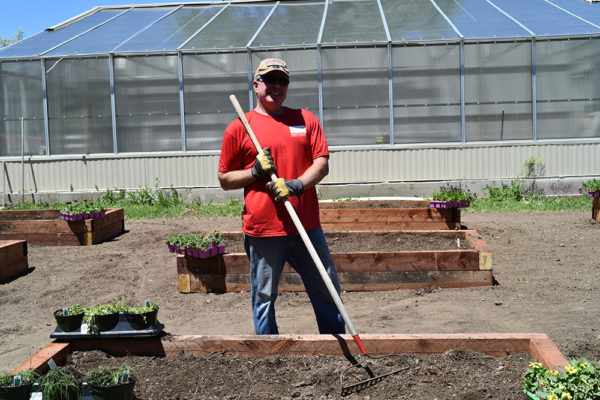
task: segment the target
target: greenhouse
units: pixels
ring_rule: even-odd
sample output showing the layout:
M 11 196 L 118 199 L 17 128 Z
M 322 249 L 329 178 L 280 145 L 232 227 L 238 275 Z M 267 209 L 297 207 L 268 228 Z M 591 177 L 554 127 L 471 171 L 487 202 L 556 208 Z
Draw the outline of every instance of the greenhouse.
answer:
M 216 186 L 214 167 L 224 128 L 236 116 L 228 98 L 234 93 L 247 111 L 254 107 L 252 73 L 261 59 L 275 56 L 286 60 L 292 72 L 287 106 L 308 108 L 321 120 L 331 149 L 349 155 L 340 157 L 340 163 L 351 164 L 354 157 L 366 157 L 373 166 L 366 173 L 348 168 L 327 178 L 332 182 L 461 179 L 504 178 L 515 172 L 512 166 L 480 167 L 476 161 L 491 156 L 519 164 L 523 157 L 540 153 L 551 176 L 584 176 L 598 172 L 600 129 L 600 5 L 581 0 L 330 0 L 326 1 L 247 1 L 182 3 L 98 7 L 0 50 L 0 160 L 11 162 L 25 154 L 33 164 L 52 166 L 54 173 L 70 175 L 83 190 L 102 180 L 88 171 L 84 179 L 58 166 L 61 160 L 111 160 L 114 169 L 122 169 L 128 159 L 143 160 L 162 172 L 168 165 L 156 166 L 156 157 L 170 156 L 196 159 L 189 166 L 212 169 L 207 175 L 177 178 L 175 169 L 161 179 L 183 186 Z M 473 151 L 466 166 L 442 173 L 422 173 L 417 165 L 414 172 L 388 173 L 388 164 L 408 150 L 423 152 L 443 148 Z M 577 169 L 549 163 L 554 154 L 563 152 L 571 145 L 571 156 L 585 160 Z M 47 186 L 30 183 L 29 190 L 57 190 L 65 184 L 47 177 Z M 120 181 L 125 187 L 153 181 L 158 174 Z M 491 146 L 504 152 L 485 156 Z M 383 150 L 391 159 L 379 161 Z

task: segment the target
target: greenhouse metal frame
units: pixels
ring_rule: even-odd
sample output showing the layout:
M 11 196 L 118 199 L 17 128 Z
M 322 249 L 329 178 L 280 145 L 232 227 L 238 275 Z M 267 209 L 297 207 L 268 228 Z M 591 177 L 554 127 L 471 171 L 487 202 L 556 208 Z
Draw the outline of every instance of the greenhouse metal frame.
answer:
M 516 0 L 408 1 L 359 0 L 351 1 L 296 1 L 212 2 L 139 6 L 99 7 L 0 51 L 0 90 L 3 139 L 0 157 L 20 155 L 21 118 L 25 119 L 26 155 L 43 155 L 168 152 L 218 150 L 224 126 L 235 117 L 226 97 L 234 92 L 248 109 L 253 108 L 252 73 L 260 58 L 275 55 L 287 59 L 292 71 L 292 86 L 287 104 L 312 110 L 323 123 L 331 146 L 426 143 L 599 138 L 600 80 L 595 69 L 580 65 L 600 65 L 600 6 L 574 0 L 534 0 L 523 3 Z M 574 75 L 576 65 L 584 76 L 559 76 L 569 70 Z

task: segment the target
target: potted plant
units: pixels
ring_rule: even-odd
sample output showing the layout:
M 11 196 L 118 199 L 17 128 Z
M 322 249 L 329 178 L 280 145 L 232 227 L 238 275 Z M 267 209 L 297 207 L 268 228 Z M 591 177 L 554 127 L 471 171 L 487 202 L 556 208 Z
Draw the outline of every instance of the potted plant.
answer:
M 41 378 L 40 387 L 44 399 L 53 400 L 77 400 L 81 393 L 80 384 L 73 371 L 65 367 L 60 367 L 49 371 Z
M 587 189 L 589 197 L 600 197 L 600 180 L 596 179 L 595 179 L 590 180 L 585 182 L 582 182 L 582 185 Z
M 476 198 L 476 194 L 471 193 L 469 189 L 465 190 L 461 188 L 449 185 L 447 186 L 440 186 L 439 190 L 435 190 L 432 195 L 433 199 L 430 202 L 430 208 L 456 208 L 469 207 L 472 200 Z
M 225 240 L 222 233 L 214 232 L 207 235 L 203 234 L 187 234 L 183 235 L 177 234 L 165 238 L 165 243 L 169 246 L 169 251 L 194 257 L 206 258 L 225 253 Z
M 578 360 L 572 359 L 569 365 L 565 366 L 565 372 L 561 372 L 549 369 L 537 361 L 529 364 L 530 368 L 526 372 L 524 381 L 522 383 L 524 391 L 530 399 L 535 400 L 549 399 L 594 400 L 600 399 L 600 370 L 597 366 L 585 359 Z
M 86 307 L 83 321 L 88 324 L 93 331 L 93 333 L 98 333 L 112 330 L 117 325 L 119 318 L 119 312 L 126 311 L 126 307 L 122 302 L 121 298 L 110 304 L 102 304 L 91 307 Z
M 71 307 L 61 309 L 54 312 L 54 316 L 58 326 L 63 332 L 71 332 L 80 329 L 83 319 L 85 311 L 85 308 L 77 304 Z
M 125 314 L 126 319 L 130 326 L 135 330 L 140 330 L 157 325 L 157 315 L 159 307 L 148 299 L 146 299 L 145 303 L 140 306 L 127 307 Z
M 30 399 L 30 395 L 33 383 L 39 379 L 39 375 L 34 371 L 30 370 L 26 370 L 15 373 L 4 373 L 0 374 L 0 400 L 26 400 Z
M 134 388 L 137 378 L 134 369 L 126 363 L 123 363 L 119 369 L 115 370 L 103 366 L 97 367 L 90 371 L 86 376 L 86 380 L 89 384 L 92 395 L 95 400 L 134 400 Z
M 82 202 L 77 202 L 67 203 L 65 207 L 61 213 L 61 218 L 70 221 L 76 221 L 86 219 L 103 217 L 106 212 L 106 207 L 103 201 L 89 201 L 85 200 Z

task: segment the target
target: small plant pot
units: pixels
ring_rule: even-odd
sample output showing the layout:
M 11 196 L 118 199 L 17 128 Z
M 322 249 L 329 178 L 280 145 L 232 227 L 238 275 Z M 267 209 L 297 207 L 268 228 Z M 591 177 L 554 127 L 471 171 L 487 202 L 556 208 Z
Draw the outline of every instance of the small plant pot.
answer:
M 210 257 L 214 257 L 218 255 L 218 251 L 216 246 L 211 246 L 210 248 L 209 246 Z
M 600 197 L 600 191 L 588 191 L 589 198 L 590 197 L 596 198 Z
M 461 208 L 468 207 L 470 206 L 470 202 L 471 201 L 468 200 L 464 201 L 430 201 L 430 208 L 448 209 L 449 208 Z
M 107 386 L 102 386 L 90 384 L 90 390 L 94 400 L 113 400 L 117 399 L 122 400 L 134 400 L 134 391 L 135 381 L 131 380 L 130 382 L 122 384 L 111 385 Z
M 127 321 L 131 327 L 135 330 L 140 330 L 145 329 L 152 326 L 156 326 L 157 322 L 157 317 L 158 309 L 144 313 L 126 313 L 125 316 Z
M 30 395 L 32 387 L 32 383 L 25 383 L 20 386 L 0 386 L 0 400 L 26 400 L 30 399 Z
M 58 310 L 54 312 L 54 316 L 58 326 L 63 332 L 70 332 L 75 331 L 80 329 L 82 322 L 84 314 L 83 313 L 79 314 L 71 315 L 62 315 L 62 310 Z
M 117 325 L 119 317 L 119 313 L 109 314 L 93 315 L 93 322 L 97 330 L 96 334 L 97 333 L 111 330 Z
M 211 254 L 209 249 L 203 250 L 198 248 L 197 257 L 202 258 L 208 258 L 212 255 Z
M 219 255 L 223 255 L 225 253 L 225 249 L 226 245 L 224 244 L 220 244 L 218 245 L 217 246 L 217 254 Z

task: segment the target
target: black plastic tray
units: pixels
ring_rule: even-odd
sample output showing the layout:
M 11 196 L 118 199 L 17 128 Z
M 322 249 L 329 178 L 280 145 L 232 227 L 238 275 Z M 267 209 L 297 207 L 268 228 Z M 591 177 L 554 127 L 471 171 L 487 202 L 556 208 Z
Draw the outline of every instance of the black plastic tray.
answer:
M 57 325 L 54 332 L 50 336 L 51 338 L 62 339 L 100 339 L 105 338 L 109 339 L 116 338 L 147 337 L 153 337 L 160 334 L 164 327 L 163 323 L 157 322 L 156 326 L 151 326 L 141 330 L 134 330 L 127 321 L 124 313 L 119 313 L 119 319 L 117 325 L 112 330 L 99 332 L 100 333 L 81 333 L 80 331 L 66 332 L 62 331 Z

